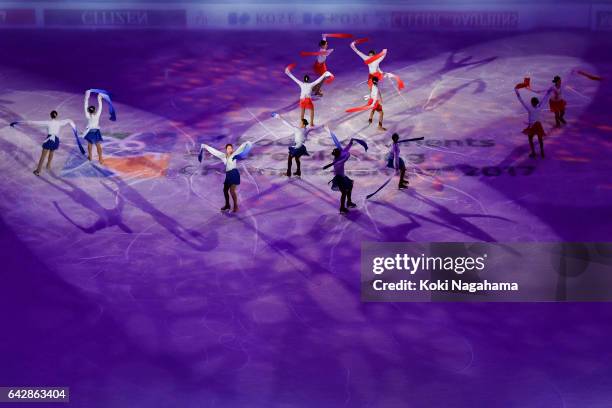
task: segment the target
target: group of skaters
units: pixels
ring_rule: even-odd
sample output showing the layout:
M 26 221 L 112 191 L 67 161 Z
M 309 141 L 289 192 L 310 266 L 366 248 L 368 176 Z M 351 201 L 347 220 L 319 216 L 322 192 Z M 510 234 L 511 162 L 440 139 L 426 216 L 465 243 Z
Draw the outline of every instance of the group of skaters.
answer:
M 529 157 L 536 158 L 536 153 L 534 139 L 537 135 L 540 151 L 540 157 L 545 158 L 544 147 L 544 139 L 546 133 L 540 119 L 542 110 L 548 104 L 550 111 L 554 114 L 555 122 L 555 128 L 560 128 L 567 124 L 565 117 L 567 103 L 564 96 L 567 86 L 578 74 L 592 80 L 601 80 L 601 78 L 577 69 L 570 72 L 569 77 L 565 81 L 558 75 L 553 78 L 551 87 L 546 90 L 533 90 L 531 87 L 531 80 L 528 76 L 520 83 L 515 86 L 515 92 L 519 101 L 528 113 L 528 126 L 521 132 L 528 136 L 530 148 L 530 153 Z M 520 93 L 520 89 L 527 89 L 536 94 L 544 94 L 541 100 L 535 96 L 532 97 L 529 103 L 526 103 Z
M 95 145 L 100 165 L 104 164 L 102 144 L 103 138 L 100 129 L 100 120 L 104 101 L 108 102 L 111 122 L 116 120 L 116 114 L 112 102 L 110 94 L 106 91 L 101 89 L 90 89 L 85 92 L 84 103 L 84 112 L 87 123 L 86 127 L 83 133 L 83 138 L 87 143 L 87 156 L 89 161 L 91 161 L 93 148 Z M 10 123 L 10 127 L 23 126 L 32 126 L 46 128 L 47 137 L 42 144 L 42 151 L 36 169 L 32 172 L 39 177 L 46 158 L 47 162 L 46 169 L 50 169 L 54 153 L 59 148 L 60 142 L 59 135 L 61 128 L 67 125 L 71 127 L 78 146 L 82 154 L 86 153 L 81 144 L 78 130 L 74 121 L 70 119 L 60 119 L 59 114 L 55 109 L 50 112 L 50 120 L 33 121 L 29 120 L 17 121 Z M 90 98 L 92 94 L 97 94 L 97 106 L 89 104 Z
M 352 34 L 323 34 L 318 51 L 299 53 L 304 57 L 316 57 L 312 69 L 317 78 L 313 81 L 308 73 L 300 80 L 291 73 L 297 64 L 289 64 L 284 71 L 300 88 L 299 106 L 300 114 L 298 125 L 294 125 L 277 113 L 272 114 L 293 131 L 294 145 L 289 147 L 286 176 L 291 178 L 293 161 L 296 165 L 295 176 L 301 176 L 301 157 L 309 155 L 305 143 L 309 132 L 325 128 L 336 146 L 331 153 L 333 161 L 323 168 L 333 167 L 334 178 L 330 181 L 332 190 L 341 192 L 340 213 L 346 213 L 357 205 L 352 200 L 353 181 L 345 173 L 345 164 L 351 156 L 350 151 L 354 143 L 359 143 L 367 152 L 368 146 L 366 141 L 353 138 L 343 147 L 329 126 L 315 126 L 315 108 L 312 95 L 322 97 L 324 84 L 330 84 L 336 77 L 328 70 L 327 59 L 334 50 L 329 47 L 329 38 L 352 39 Z M 87 124 L 81 137 L 73 120 L 60 118 L 56 110 L 50 111 L 50 120 L 12 122 L 10 126 L 27 125 L 43 127 L 47 132 L 38 164 L 33 174 L 39 176 L 46 159 L 49 170 L 55 151 L 60 146 L 59 133 L 61 128 L 68 125 L 72 128 L 79 149 L 91 162 L 93 149 L 95 145 L 99 163 L 104 165 L 100 121 L 104 101 L 108 104 L 111 122 L 117 119 L 109 92 L 102 89 L 90 89 L 85 92 L 84 111 Z M 531 158 L 536 157 L 534 138 L 538 138 L 541 157 L 544 158 L 544 138 L 546 134 L 541 121 L 541 113 L 547 103 L 555 118 L 555 128 L 565 126 L 566 101 L 564 95 L 568 83 L 559 76 L 554 76 L 552 87 L 542 91 L 532 90 L 530 77 L 524 78 L 523 82 L 514 86 L 517 97 L 528 113 L 528 125 L 522 132 L 528 136 Z M 357 49 L 357 45 L 367 42 L 367 38 L 353 40 L 349 47 L 361 58 L 368 69 L 367 85 L 369 92 L 364 98 L 368 100 L 365 105 L 345 109 L 349 113 L 369 111 L 368 124 L 373 123 L 374 115 L 378 113 L 378 130 L 386 131 L 383 122 L 384 116 L 382 95 L 380 86 L 385 77 L 394 80 L 399 92 L 405 87 L 403 81 L 396 75 L 382 71 L 380 65 L 387 55 L 387 48 L 379 52 L 371 50 L 366 54 Z M 230 143 L 225 145 L 224 151 L 220 151 L 206 144 L 201 145 L 198 157 L 201 163 L 205 149 L 225 164 L 225 175 L 223 191 L 225 202 L 221 210 L 237 212 L 239 208 L 236 189 L 240 182 L 240 175 L 236 161 L 246 158 L 253 145 L 250 141 L 236 148 Z M 399 179 L 397 187 L 402 190 L 408 186 L 405 163 L 400 156 L 400 143 L 424 139 L 420 138 L 401 140 L 396 132 L 391 138 L 391 148 L 387 156 L 386 166 L 394 170 Z M 520 92 L 522 88 L 543 96 L 541 100 L 535 96 L 526 104 Z M 602 79 L 579 70 L 572 70 L 570 78 L 578 74 L 593 80 Z M 92 95 L 97 95 L 97 106 L 88 104 Z M 81 144 L 80 137 L 87 141 L 87 153 Z M 374 195 L 389 183 L 390 179 L 367 198 Z M 233 207 L 229 205 L 231 196 Z M 309 120 L 305 117 L 308 110 Z
M 334 33 L 336 34 L 323 34 L 319 44 L 319 50 L 315 52 L 301 52 L 300 55 L 306 57 L 316 57 L 312 69 L 317 78 L 313 80 L 309 74 L 305 74 L 300 80 L 291 73 L 297 64 L 289 64 L 285 69 L 285 74 L 300 87 L 300 95 L 298 105 L 300 109 L 300 117 L 298 125 L 293 125 L 278 113 L 273 113 L 272 116 L 282 121 L 293 132 L 294 144 L 288 148 L 288 155 L 286 176 L 291 178 L 293 165 L 295 161 L 296 169 L 293 176 L 301 177 L 301 157 L 309 155 L 305 142 L 309 133 L 324 127 L 334 142 L 335 146 L 331 153 L 334 161 L 323 168 L 333 167 L 334 178 L 330 181 L 332 190 L 340 192 L 340 213 L 346 213 L 357 205 L 352 200 L 353 181 L 345 173 L 345 164 L 351 156 L 350 151 L 354 143 L 358 143 L 367 151 L 368 147 L 366 142 L 360 139 L 352 138 L 344 147 L 328 126 L 315 126 L 315 107 L 313 101 L 313 96 L 323 97 L 323 85 L 333 82 L 335 76 L 327 69 L 327 59 L 334 50 L 329 47 L 329 38 L 353 38 L 350 34 Z M 384 115 L 382 94 L 379 85 L 385 77 L 395 79 L 399 91 L 405 86 L 398 76 L 383 72 L 380 66 L 387 54 L 387 48 L 378 53 L 372 49 L 366 54 L 357 49 L 357 45 L 368 41 L 367 37 L 352 41 L 349 46 L 361 58 L 368 68 L 367 84 L 369 91 L 366 105 L 346 109 L 348 113 L 370 111 L 368 122 L 372 124 L 375 113 L 378 113 L 378 130 L 386 131 L 383 122 Z M 199 160 L 202 161 L 202 153 L 205 149 L 225 164 L 224 194 L 225 202 L 222 211 L 231 210 L 236 213 L 239 207 L 235 190 L 240 183 L 240 174 L 237 168 L 237 161 L 244 158 L 253 145 L 248 141 L 235 150 L 232 144 L 225 144 L 225 154 L 206 144 L 202 144 L 200 148 Z M 392 147 L 387 158 L 387 166 L 394 169 L 399 176 L 398 188 L 403 189 L 408 187 L 408 181 L 405 177 L 406 167 L 400 156 L 399 136 L 395 133 L 392 137 Z M 233 202 L 233 208 L 230 204 L 230 195 Z M 308 111 L 309 119 L 305 118 Z

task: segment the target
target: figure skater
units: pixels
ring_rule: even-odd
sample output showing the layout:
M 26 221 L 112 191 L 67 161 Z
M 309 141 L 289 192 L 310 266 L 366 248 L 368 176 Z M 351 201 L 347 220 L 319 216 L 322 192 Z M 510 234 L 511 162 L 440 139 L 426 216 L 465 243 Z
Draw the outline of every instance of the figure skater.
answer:
M 310 125 L 314 128 L 314 106 L 312 102 L 311 95 L 313 87 L 321 83 L 325 79 L 329 77 L 334 77 L 331 73 L 327 71 L 323 74 L 315 81 L 311 83 L 309 75 L 304 75 L 304 82 L 299 81 L 291 72 L 290 70 L 293 64 L 285 68 L 285 72 L 300 88 L 300 98 L 299 105 L 301 109 L 301 120 L 305 120 L 304 119 L 306 109 L 310 109 Z
M 398 91 L 400 91 L 406 86 L 399 76 L 391 73 L 384 73 L 380 67 L 380 64 L 387 54 L 387 48 L 377 54 L 374 50 L 370 50 L 367 55 L 359 51 L 356 46 L 357 45 L 368 41 L 367 37 L 353 41 L 350 45 L 353 50 L 359 55 L 367 66 L 369 71 L 368 80 L 368 87 L 372 88 L 373 78 L 377 78 L 381 83 L 384 77 L 388 77 L 396 81 Z
M 372 77 L 372 84 L 368 101 L 366 105 L 347 109 L 346 112 L 350 113 L 363 111 L 370 110 L 370 115 L 368 121 L 370 125 L 372 123 L 375 112 L 378 112 L 379 114 L 378 130 L 386 131 L 386 127 L 383 127 L 383 123 L 384 113 L 382 103 L 383 102 L 381 93 L 378 85 L 379 81 L 377 77 Z
M 354 142 L 361 144 L 367 152 L 368 147 L 365 141 L 359 139 L 353 138 L 350 140 L 347 146 L 343 148 L 339 141 L 330 129 L 326 127 L 326 128 L 336 147 L 332 150 L 333 162 L 325 166 L 324 169 L 326 169 L 333 166 L 334 172 L 334 177 L 330 182 L 332 185 L 332 190 L 341 192 L 340 207 L 339 211 L 343 214 L 348 213 L 348 208 L 355 208 L 356 204 L 352 200 L 353 180 L 345 175 L 344 167 L 346 162 L 350 157 L 350 150 Z
M 398 187 L 400 189 L 408 188 L 408 180 L 405 179 L 405 173 L 406 169 L 403 161 L 400 156 L 399 144 L 409 142 L 424 140 L 424 137 L 421 137 L 399 140 L 399 135 L 395 132 L 392 136 L 393 145 L 392 149 L 387 157 L 387 167 L 396 169 L 396 174 L 399 172 L 400 177 Z M 394 176 L 391 176 L 377 189 L 372 193 L 367 195 L 365 199 L 370 199 L 387 186 L 391 181 Z
M 549 106 L 555 117 L 555 127 L 559 128 L 563 125 L 567 124 L 565 117 L 567 103 L 564 97 L 565 90 L 569 83 L 573 82 L 577 74 L 582 75 L 591 80 L 601 80 L 601 78 L 584 72 L 577 69 L 575 69 L 570 72 L 568 80 L 563 80 L 560 76 L 556 75 L 552 80 L 553 84 L 548 90 L 552 92 L 549 102 Z
M 386 128 L 383 127 L 383 123 L 384 113 L 382 103 L 383 101 L 381 92 L 378 85 L 379 81 L 378 77 L 372 77 L 372 84 L 369 98 L 368 103 L 371 107 L 369 119 L 369 124 L 372 123 L 375 111 L 379 113 L 378 130 L 386 131 Z
M 543 139 L 546 134 L 540 121 L 540 115 L 542 108 L 546 103 L 550 97 L 552 92 L 550 89 L 541 101 L 536 97 L 531 98 L 530 105 L 529 105 L 523 100 L 519 91 L 519 84 L 515 88 L 515 92 L 519 101 L 528 112 L 528 127 L 521 132 L 528 135 L 531 152 L 529 157 L 535 158 L 536 156 L 533 138 L 537 135 L 540 147 L 540 153 L 542 158 L 545 158 Z
M 62 127 L 66 125 L 70 125 L 78 141 L 76 126 L 72 120 L 68 119 L 58 120 L 58 112 L 54 110 L 50 112 L 51 120 L 39 121 L 21 121 L 13 122 L 9 125 L 12 127 L 23 124 L 35 126 L 46 127 L 48 135 L 42 145 L 42 150 L 37 168 L 33 172 L 36 176 L 40 175 L 45 158 L 47 158 L 47 170 L 51 170 L 51 164 L 55 150 L 57 150 L 60 144 L 59 134 Z M 82 148 L 79 142 L 79 147 Z
M 115 122 L 116 118 L 115 111 L 109 93 L 102 89 L 90 89 L 85 92 L 84 105 L 85 116 L 88 122 L 84 137 L 88 143 L 87 151 L 88 153 L 88 160 L 92 161 L 92 148 L 95 144 L 100 164 L 104 164 L 101 141 L 103 141 L 99 124 L 102 111 L 102 103 L 104 99 L 109 105 L 110 120 Z M 89 100 L 91 93 L 97 93 L 98 106 L 89 105 Z
M 565 87 L 560 76 L 556 75 L 553 79 L 553 86 L 550 88 L 551 92 L 551 96 L 549 102 L 549 106 L 555 117 L 555 127 L 560 128 L 562 124 L 564 125 L 567 123 L 565 119 L 565 111 L 567 103 L 563 97 Z
M 308 129 L 308 122 L 306 119 L 302 119 L 301 126 L 295 126 L 286 121 L 279 113 L 273 113 L 272 116 L 281 120 L 285 125 L 293 130 L 294 140 L 294 145 L 289 147 L 286 177 L 291 177 L 292 160 L 295 159 L 297 169 L 294 175 L 300 177 L 301 175 L 301 167 L 300 156 L 310 156 L 304 143 L 307 136 L 312 130 L 317 130 L 323 126 L 319 126 Z
M 300 55 L 304 57 L 309 56 L 317 56 L 313 66 L 313 71 L 316 75 L 320 76 L 325 74 L 328 70 L 326 64 L 326 59 L 334 50 L 329 48 L 329 44 L 327 40 L 327 34 L 323 34 L 322 39 L 319 43 L 319 52 L 301 52 Z M 324 96 L 321 90 L 323 83 L 322 82 L 313 87 L 313 91 L 316 96 Z M 331 80 L 327 80 L 326 82 L 331 82 Z
M 352 38 L 352 34 L 340 33 L 322 33 L 322 39 L 319 43 L 319 52 L 300 52 L 301 57 L 313 56 L 317 57 L 314 63 L 313 68 L 314 73 L 319 76 L 328 71 L 326 64 L 326 59 L 334 50 L 329 48 L 328 38 Z M 323 96 L 321 90 L 323 83 L 320 83 L 312 88 L 316 96 Z M 333 78 L 325 80 L 326 84 L 332 82 Z
M 590 80 L 601 81 L 601 77 L 585 72 L 579 69 L 574 69 L 569 72 L 568 78 L 564 80 L 558 75 L 555 76 L 552 81 L 553 85 L 547 90 L 537 91 L 533 90 L 533 92 L 540 94 L 546 94 L 547 92 L 551 92 L 551 96 L 549 102 L 549 106 L 555 117 L 555 128 L 559 128 L 563 125 L 567 124 L 565 117 L 567 103 L 564 97 L 565 90 L 568 86 L 568 83 L 573 83 L 577 75 L 583 76 Z M 517 86 L 530 88 L 530 82 L 529 78 L 525 78 L 524 84 L 520 84 Z
M 221 209 L 222 212 L 230 209 L 230 202 L 229 198 L 231 194 L 234 206 L 233 207 L 233 212 L 238 212 L 238 201 L 236 191 L 236 186 L 240 184 L 240 174 L 237 168 L 237 160 L 245 159 L 252 147 L 252 142 L 244 142 L 238 149 L 234 150 L 232 144 L 226 144 L 224 153 L 206 144 L 201 144 L 198 160 L 202 162 L 202 154 L 204 149 L 214 156 L 221 160 L 225 165 L 225 175 L 223 191 L 225 200 L 225 204 Z
M 392 142 L 393 142 L 391 150 L 389 153 L 387 163 L 387 167 L 395 169 L 396 174 L 400 173 L 399 174 L 399 180 L 398 189 L 403 189 L 408 187 L 409 182 L 405 178 L 406 169 L 405 164 L 403 160 L 400 156 L 400 149 L 399 136 L 397 132 L 392 135 Z
M 384 73 L 380 67 L 380 63 L 385 59 L 387 53 L 387 49 L 383 49 L 383 51 L 378 54 L 373 50 L 370 50 L 367 55 L 363 53 L 358 49 L 356 45 L 365 42 L 369 40 L 365 38 L 351 42 L 350 46 L 357 55 L 367 64 L 369 72 L 368 79 L 368 87 L 371 88 L 373 78 L 377 78 L 378 80 L 382 80 Z

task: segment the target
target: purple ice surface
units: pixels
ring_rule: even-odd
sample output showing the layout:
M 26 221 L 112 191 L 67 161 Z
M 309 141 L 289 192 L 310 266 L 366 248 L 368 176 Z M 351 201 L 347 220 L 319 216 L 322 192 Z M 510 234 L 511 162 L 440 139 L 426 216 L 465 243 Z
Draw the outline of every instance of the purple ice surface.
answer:
M 544 112 L 546 159 L 530 159 L 524 134 L 526 116 L 512 89 L 527 75 L 538 90 L 547 87 L 555 74 L 565 75 L 576 65 L 593 74 L 611 77 L 611 37 L 602 34 L 552 31 L 521 34 L 410 34 L 368 33 L 373 48 L 390 50 L 381 68 L 399 75 L 407 85 L 400 95 L 387 78 L 383 85 L 386 133 L 367 125 L 367 113 L 345 114 L 346 108 L 363 104 L 367 68 L 343 40 L 335 39 L 328 67 L 337 76 L 315 103 L 317 124 L 328 124 L 343 141 L 355 136 L 369 141 L 367 154 L 357 147 L 346 168 L 355 185 L 353 196 L 359 207 L 346 216 L 338 215 L 339 195 L 326 184 L 333 176 L 320 168 L 331 160 L 331 142 L 324 131 L 311 133 L 300 179 L 283 177 L 292 133 L 270 114 L 277 111 L 297 124 L 299 89 L 282 73 L 285 65 L 297 61 L 296 76 L 311 71 L 312 59 L 300 58 L 298 52 L 315 48 L 318 37 L 313 33 L 139 32 L 3 31 L 0 108 L 1 236 L 4 265 L 0 297 L 2 315 L 0 385 L 70 385 L 72 407 L 486 407 L 608 407 L 612 398 L 612 357 L 609 344 L 612 307 L 603 304 L 363 304 L 359 295 L 359 250 L 362 241 L 610 241 L 611 220 L 611 84 L 578 77 L 566 94 L 568 126 L 554 130 L 552 113 Z M 67 129 L 50 171 L 32 175 L 45 134 L 33 127 L 8 128 L 12 120 L 44 120 L 52 108 L 84 129 L 83 90 L 93 87 L 111 90 L 118 112 L 117 123 L 101 117 L 108 170 L 84 161 Z M 221 214 L 223 167 L 214 157 L 196 161 L 200 142 L 218 147 L 258 139 L 249 159 L 241 162 L 240 213 Z M 426 142 L 401 146 L 409 170 L 410 190 L 398 191 L 395 180 L 371 200 L 364 199 L 390 176 L 384 165 L 392 131 L 404 138 L 423 136 Z

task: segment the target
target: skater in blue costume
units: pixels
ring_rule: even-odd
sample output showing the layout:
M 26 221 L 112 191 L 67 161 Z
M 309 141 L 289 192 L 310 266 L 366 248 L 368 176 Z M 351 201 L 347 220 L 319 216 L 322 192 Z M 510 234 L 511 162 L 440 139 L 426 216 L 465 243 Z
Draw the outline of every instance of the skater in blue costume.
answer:
M 104 164 L 102 148 L 101 143 L 103 140 L 99 124 L 103 105 L 103 101 L 105 101 L 109 104 L 110 118 L 111 122 L 116 120 L 115 111 L 111 100 L 110 95 L 107 91 L 100 89 L 90 89 L 85 92 L 84 105 L 85 116 L 88 122 L 84 137 L 88 144 L 87 150 L 88 160 L 92 161 L 92 149 L 95 144 L 100 164 Z M 96 93 L 97 95 L 98 106 L 89 105 L 89 100 L 92 93 Z
M 221 160 L 225 165 L 225 177 L 223 190 L 225 201 L 225 205 L 221 208 L 222 212 L 230 209 L 230 194 L 234 203 L 233 212 L 237 212 L 239 208 L 237 199 L 236 188 L 240 183 L 240 174 L 237 168 L 237 160 L 245 159 L 252 147 L 252 142 L 247 142 L 240 145 L 235 151 L 232 144 L 227 144 L 225 147 L 225 153 L 205 144 L 201 144 L 200 152 L 198 158 L 201 163 L 203 150 L 207 150 L 212 155 Z
M 17 125 L 30 125 L 34 126 L 45 127 L 47 131 L 47 137 L 43 143 L 41 155 L 37 167 L 33 172 L 35 175 L 39 176 L 46 157 L 47 159 L 47 169 L 50 169 L 55 150 L 57 150 L 60 144 L 59 134 L 63 126 L 70 125 L 76 138 L 78 144 L 78 136 L 75 124 L 72 120 L 68 119 L 58 120 L 59 113 L 54 110 L 50 112 L 51 119 L 43 121 L 24 121 L 12 122 L 9 126 L 14 127 Z
M 330 182 L 332 185 L 332 190 L 341 192 L 340 209 L 339 209 L 342 214 L 348 213 L 348 208 L 353 208 L 357 206 L 352 200 L 353 180 L 346 176 L 344 168 L 346 161 L 351 157 L 350 150 L 354 142 L 356 142 L 364 147 L 367 152 L 368 147 L 365 141 L 356 138 L 352 138 L 346 147 L 342 147 L 342 146 L 334 133 L 327 127 L 326 128 L 336 147 L 331 153 L 334 158 L 333 162 L 325 166 L 324 169 L 333 166 L 334 172 L 334 177 Z
M 305 143 L 306 138 L 311 131 L 319 129 L 323 126 L 319 126 L 308 128 L 308 121 L 302 118 L 300 127 L 292 125 L 279 114 L 274 112 L 272 116 L 281 120 L 285 125 L 293 130 L 294 140 L 294 145 L 288 148 L 288 159 L 286 176 L 291 177 L 292 160 L 295 159 L 297 169 L 294 175 L 299 177 L 301 174 L 301 167 L 300 156 L 309 156 Z

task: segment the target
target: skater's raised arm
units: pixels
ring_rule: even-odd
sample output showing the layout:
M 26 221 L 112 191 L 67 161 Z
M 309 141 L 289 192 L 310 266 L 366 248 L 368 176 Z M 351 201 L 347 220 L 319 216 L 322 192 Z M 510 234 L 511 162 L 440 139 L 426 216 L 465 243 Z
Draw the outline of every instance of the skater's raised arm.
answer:
M 350 45 L 351 49 L 364 60 L 368 59 L 370 57 L 357 49 L 356 45 L 356 41 L 354 41 L 350 43 Z
M 379 62 L 378 63 L 382 62 L 385 58 L 387 54 L 388 49 L 383 49 L 381 53 L 380 52 L 381 56 L 380 57 L 375 60 Z
M 89 100 L 91 92 L 92 91 L 88 90 L 85 92 L 84 101 L 84 111 L 86 116 L 90 115 L 89 114 L 88 110 L 89 104 Z
M 294 82 L 300 86 L 303 84 L 303 83 L 296 78 L 287 67 L 285 70 L 285 74 L 291 78 Z
M 310 132 L 315 131 L 317 131 L 321 129 L 322 128 L 327 127 L 324 125 L 318 125 L 313 127 L 307 128 L 305 130 L 305 136 L 307 136 Z
M 212 155 L 218 158 L 223 161 L 226 161 L 226 154 L 206 144 L 201 144 L 201 149 L 205 149 L 206 150 Z
M 515 92 L 517 97 L 519 101 L 523 106 L 525 109 L 525 110 L 529 112 L 531 110 L 530 107 L 526 104 L 521 95 L 518 89 L 515 89 Z
M 239 146 L 232 154 L 229 159 L 233 159 L 242 154 L 246 151 L 250 150 L 252 146 L 252 142 L 248 141 Z
M 343 156 L 349 152 L 353 144 L 354 140 L 355 139 L 351 139 L 347 145 L 347 146 L 342 149 L 342 156 Z M 348 157 L 347 158 L 348 160 Z
M 538 109 L 540 109 L 546 105 L 551 96 L 553 91 L 551 90 L 549 90 L 537 106 Z
M 332 76 L 332 74 L 328 71 L 327 71 L 322 75 L 316 80 L 312 83 L 312 85 L 313 87 L 317 85 L 321 82 L 328 77 Z
M 102 94 L 98 94 L 97 98 L 98 106 L 98 107 L 95 113 L 95 115 L 98 119 L 101 116 L 103 104 L 103 98 Z

